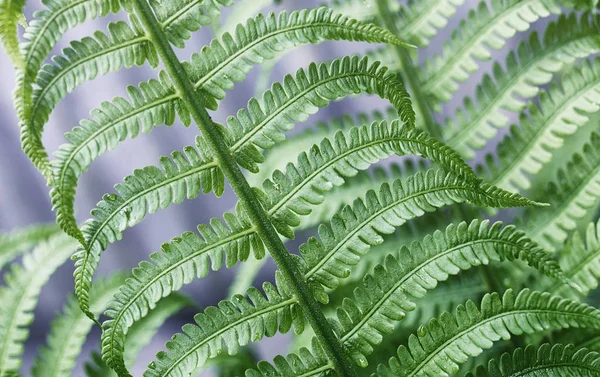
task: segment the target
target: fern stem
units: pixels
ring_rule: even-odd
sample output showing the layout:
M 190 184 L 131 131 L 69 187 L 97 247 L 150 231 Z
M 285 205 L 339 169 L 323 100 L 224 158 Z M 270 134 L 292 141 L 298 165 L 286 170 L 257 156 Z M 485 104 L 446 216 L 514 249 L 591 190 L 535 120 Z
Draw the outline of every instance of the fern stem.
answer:
M 401 68 L 401 74 L 402 80 L 408 87 L 412 94 L 411 99 L 416 105 L 418 113 L 422 118 L 422 124 L 424 129 L 433 136 L 439 139 L 441 135 L 434 119 L 430 108 L 426 102 L 427 98 L 421 89 L 421 85 L 418 78 L 419 77 L 413 66 L 411 59 L 406 48 L 399 46 L 392 46 L 400 62 Z M 393 12 L 389 9 L 388 0 L 376 0 L 379 14 L 385 28 L 392 32 L 397 36 L 400 34 L 393 17 Z
M 232 188 L 271 255 L 293 292 L 302 308 L 318 339 L 338 374 L 343 377 L 356 377 L 357 374 L 350 359 L 343 350 L 339 341 L 330 327 L 318 303 L 312 295 L 307 283 L 287 250 L 260 203 L 229 150 L 218 129 L 213 122 L 204 105 L 202 95 L 196 91 L 187 73 L 177 58 L 156 17 L 146 0 L 132 0 L 133 7 L 165 66 L 174 84 L 188 108 L 195 122 L 204 136 L 209 147 Z

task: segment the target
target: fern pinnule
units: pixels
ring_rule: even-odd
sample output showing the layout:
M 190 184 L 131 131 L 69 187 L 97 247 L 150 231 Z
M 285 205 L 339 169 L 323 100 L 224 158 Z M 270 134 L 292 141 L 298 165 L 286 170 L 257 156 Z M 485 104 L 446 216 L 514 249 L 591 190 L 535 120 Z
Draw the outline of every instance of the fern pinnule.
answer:
M 93 324 L 80 309 L 76 297 L 69 295 L 66 303 L 61 313 L 53 320 L 46 344 L 41 348 L 34 362 L 31 373 L 32 377 L 63 377 L 71 374 L 80 353 Z M 95 284 L 91 292 L 91 310 L 97 317 L 103 312 L 120 285 L 124 282 L 126 274 L 120 273 L 114 273 L 108 278 L 99 279 Z
M 14 263 L 5 278 L 5 285 L 0 288 L 0 315 L 3 319 L 0 323 L 0 375 L 3 377 L 13 372 L 18 372 L 22 364 L 23 345 L 29 334 L 28 326 L 33 320 L 33 311 L 42 288 L 54 271 L 68 259 L 76 243 L 65 234 L 59 233 L 42 242 L 30 252 L 24 255 L 22 265 Z
M 509 125 L 509 118 L 501 111 L 519 112 L 526 108 L 526 102 L 522 100 L 532 98 L 538 94 L 541 86 L 550 83 L 554 74 L 578 59 L 587 57 L 600 51 L 600 38 L 596 24 L 596 17 L 584 13 L 580 18 L 574 13 L 562 15 L 547 26 L 541 42 L 536 30 L 531 33 L 527 42 L 521 42 L 516 51 L 511 51 L 506 59 L 506 68 L 502 68 L 499 63 L 495 63 L 491 75 L 485 75 L 477 89 L 475 99 L 464 98 L 464 109 L 459 109 L 454 120 L 447 120 L 442 130 L 443 139 L 466 158 L 473 159 L 475 150 L 483 148 L 497 133 L 496 128 L 504 128 Z M 573 72 L 569 75 L 578 83 L 577 72 Z M 589 73 L 584 77 L 591 80 L 594 74 Z M 556 88 L 553 95 L 562 96 Z M 565 83 L 568 89 L 576 85 Z
M 488 294 L 482 299 L 480 309 L 471 301 L 457 307 L 455 316 L 447 312 L 432 320 L 409 338 L 408 347 L 399 346 L 396 357 L 391 358 L 388 365 L 379 365 L 377 376 L 385 377 L 392 376 L 418 376 L 433 375 L 446 376 L 458 371 L 458 367 L 470 358 L 478 355 L 485 349 L 490 349 L 497 340 L 508 339 L 513 335 L 531 334 L 551 329 L 574 328 L 598 329 L 600 325 L 600 311 L 588 305 L 551 295 L 525 289 L 516 294 L 511 290 L 506 291 L 501 298 L 498 293 Z M 526 321 L 518 320 L 527 317 Z
M 512 191 L 526 190 L 530 188 L 530 176 L 537 174 L 545 164 L 549 163 L 552 157 L 552 151 L 561 147 L 565 137 L 574 133 L 589 121 L 589 115 L 600 110 L 600 101 L 595 99 L 600 93 L 600 60 L 596 59 L 592 62 L 584 61 L 582 65 L 564 76 L 561 86 L 551 85 L 547 93 L 543 91 L 539 97 L 540 107 L 533 103 L 529 106 L 528 111 L 529 116 L 522 114 L 520 118 L 520 128 L 512 127 L 510 136 L 506 137 L 499 145 L 497 154 L 500 161 L 497 166 L 488 164 L 490 171 L 490 181 L 499 186 Z
M 345 298 L 337 310 L 337 319 L 330 322 L 357 364 L 363 363 L 385 336 L 392 332 L 396 323 L 404 318 L 406 313 L 416 308 L 415 300 L 422 298 L 440 282 L 446 280 L 450 276 L 480 265 L 486 265 L 493 261 L 521 259 L 541 272 L 554 278 L 565 280 L 563 273 L 555 260 L 513 226 L 503 227 L 499 221 L 491 225 L 489 221 L 473 220 L 469 225 L 465 222 L 449 225 L 444 232 L 438 231 L 425 237 L 422 241 L 415 241 L 408 246 L 403 246 L 398 252 L 386 255 L 384 263 L 374 267 L 372 272 L 365 276 L 363 284 L 354 290 L 354 298 Z M 449 290 L 454 294 L 454 286 Z
M 549 250 L 553 250 L 565 241 L 569 232 L 575 229 L 579 220 L 584 219 L 587 213 L 594 210 L 599 197 L 600 179 L 600 134 L 592 133 L 589 143 L 585 145 L 581 151 L 573 155 L 571 159 L 558 170 L 555 181 L 549 183 L 547 188 L 543 193 L 549 200 L 552 206 L 541 211 L 542 216 L 535 217 L 533 221 L 527 224 L 528 234 L 541 245 Z
M 512 354 L 506 353 L 502 355 L 499 361 L 494 359 L 490 360 L 487 366 L 480 365 L 474 372 L 467 373 L 466 377 L 514 377 L 559 376 L 584 377 L 592 377 L 600 374 L 600 355 L 596 352 L 585 349 L 576 350 L 573 345 L 553 344 L 545 343 L 538 347 L 529 344 L 525 349 L 521 348 L 516 349 Z
M 458 89 L 458 83 L 465 81 L 478 67 L 476 60 L 488 60 L 492 57 L 490 50 L 498 50 L 505 46 L 505 40 L 513 36 L 516 32 L 527 30 L 533 22 L 542 17 L 546 17 L 552 14 L 560 14 L 560 8 L 555 0 L 509 0 L 505 1 L 493 0 L 490 9 L 485 1 L 480 1 L 477 10 L 471 10 L 466 18 L 462 20 L 459 28 L 452 33 L 449 41 L 445 44 L 443 53 L 426 62 L 425 66 L 420 74 L 423 91 L 429 94 L 439 101 L 447 102 Z

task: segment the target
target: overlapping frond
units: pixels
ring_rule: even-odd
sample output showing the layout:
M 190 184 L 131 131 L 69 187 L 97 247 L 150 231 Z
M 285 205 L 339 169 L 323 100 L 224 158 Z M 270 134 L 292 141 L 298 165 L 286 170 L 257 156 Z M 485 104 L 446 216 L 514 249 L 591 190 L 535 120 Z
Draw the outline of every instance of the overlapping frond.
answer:
M 301 308 L 297 305 L 291 305 L 297 300 L 285 286 L 283 279 L 279 277 L 277 287 L 269 283 L 263 284 L 264 296 L 257 288 L 251 288 L 245 292 L 247 296 L 235 295 L 231 301 L 221 301 L 217 307 L 210 307 L 194 317 L 195 324 L 187 324 L 182 328 L 183 332 L 175 335 L 166 344 L 166 351 L 159 352 L 155 361 L 150 364 L 143 376 L 147 377 L 185 375 L 194 371 L 205 363 L 208 358 L 212 358 L 223 353 L 236 354 L 240 347 L 259 340 L 265 336 L 270 337 L 278 333 L 287 333 L 292 327 L 296 333 L 301 333 L 304 328 L 304 315 Z M 119 375 L 127 375 L 124 370 Z
M 474 158 L 474 151 L 483 148 L 496 134 L 496 129 L 508 126 L 509 120 L 502 110 L 519 112 L 526 107 L 525 99 L 532 98 L 538 94 L 541 86 L 551 82 L 554 73 L 559 72 L 563 67 L 579 58 L 584 58 L 600 51 L 600 39 L 595 17 L 584 13 L 579 19 L 576 13 L 561 15 L 558 20 L 552 22 L 548 25 L 541 42 L 537 32 L 532 32 L 527 42 L 521 42 L 516 50 L 510 52 L 506 60 L 506 68 L 502 68 L 499 63 L 494 64 L 492 75 L 485 75 L 477 90 L 475 101 L 467 97 L 464 101 L 464 109 L 459 109 L 454 120 L 447 120 L 442 130 L 443 138 L 466 158 Z M 572 88 L 583 80 L 573 71 L 573 83 L 565 82 L 565 89 Z M 591 78 L 594 74 L 589 72 L 584 78 Z M 559 96 L 559 92 L 551 94 Z
M 489 221 L 475 220 L 468 224 L 465 222 L 449 225 L 444 232 L 438 231 L 425 237 L 422 242 L 415 241 L 408 247 L 403 247 L 397 252 L 386 256 L 384 264 L 375 266 L 372 273 L 366 275 L 362 286 L 355 289 L 353 299 L 349 298 L 344 299 L 342 306 L 337 308 L 337 320 L 331 321 L 333 327 L 355 362 L 363 367 L 367 358 L 384 337 L 393 331 L 396 323 L 404 318 L 406 313 L 416 308 L 415 300 L 422 298 L 440 282 L 446 280 L 450 276 L 479 265 L 486 265 L 493 261 L 521 259 L 548 276 L 565 280 L 558 263 L 550 258 L 544 251 L 513 226 L 503 227 L 499 221 L 490 226 Z
M 502 297 L 496 293 L 485 295 L 479 308 L 471 301 L 457 307 L 455 316 L 445 311 L 438 319 L 433 319 L 409 338 L 408 346 L 400 346 L 396 356 L 391 359 L 388 365 L 379 365 L 377 376 L 385 377 L 398 376 L 424 376 L 428 375 L 447 376 L 458 371 L 458 367 L 470 358 L 478 355 L 485 349 L 491 348 L 496 340 L 509 339 L 511 335 L 530 334 L 547 330 L 575 327 L 579 328 L 598 329 L 600 325 L 600 311 L 588 305 L 551 295 L 526 289 L 516 294 L 511 290 L 506 291 Z
M 507 193 L 485 185 L 475 185 L 469 180 L 441 170 L 432 169 L 425 172 L 418 172 L 405 181 L 397 180 L 391 184 L 383 183 L 378 193 L 372 190 L 367 193 L 364 200 L 356 200 L 351 206 L 347 206 L 331 218 L 330 226 L 324 225 L 319 227 L 319 239 L 313 238 L 300 247 L 300 252 L 307 265 L 306 278 L 330 289 L 338 288 L 339 280 L 348 276 L 352 267 L 357 264 L 361 256 L 365 255 L 372 246 L 383 242 L 383 235 L 393 233 L 395 229 L 409 220 L 447 205 L 468 201 L 479 206 L 508 207 L 534 205 L 535 203 L 524 198 Z M 540 255 L 544 254 L 539 250 L 535 250 Z
M 45 240 L 61 231 L 55 224 L 37 224 L 31 226 L 4 233 L 0 233 L 0 272 L 5 265 L 42 241 Z
M 585 144 L 582 151 L 573 155 L 572 159 L 565 164 L 558 170 L 555 181 L 549 184 L 543 195 L 551 203 L 551 207 L 540 211 L 538 216 L 530 217 L 534 220 L 527 224 L 529 235 L 548 250 L 552 250 L 564 242 L 570 231 L 574 230 L 580 220 L 585 217 L 588 212 L 594 209 L 600 194 L 600 135 L 593 132 L 589 144 Z
M 47 281 L 52 273 L 69 258 L 75 245 L 74 241 L 64 234 L 58 234 L 39 244 L 31 252 L 24 255 L 22 264 L 13 264 L 4 279 L 6 284 L 0 288 L 0 316 L 2 320 L 0 324 L 0 376 L 4 376 L 14 372 L 18 372 L 22 363 L 23 346 L 29 334 L 28 326 L 33 320 L 33 312 L 42 287 Z
M 596 352 L 585 349 L 576 350 L 573 345 L 556 344 L 552 345 L 545 343 L 538 347 L 530 345 L 524 349 L 518 348 L 512 354 L 506 353 L 502 355 L 499 361 L 494 359 L 490 360 L 487 366 L 478 366 L 474 373 L 467 373 L 466 377 L 531 377 L 554 376 L 591 377 L 600 375 L 600 355 Z
M 18 28 L 19 22 L 24 22 L 25 18 L 23 14 L 23 9 L 25 5 L 25 0 L 0 0 L 0 41 L 3 45 L 6 52 L 12 61 L 13 64 L 18 68 L 22 68 L 23 64 L 23 58 L 19 49 Z
M 513 126 L 510 134 L 498 145 L 498 152 L 499 164 L 494 164 L 490 156 L 486 165 L 489 170 L 489 181 L 500 187 L 513 191 L 525 190 L 530 188 L 530 180 L 529 175 L 536 175 L 552 158 L 552 151 L 561 147 L 565 137 L 574 133 L 589 121 L 588 114 L 597 112 L 600 108 L 600 102 L 597 98 L 600 93 L 600 59 L 593 62 L 586 61 L 580 66 L 569 72 L 563 80 L 562 85 L 551 85 L 547 93 L 543 91 L 539 97 L 540 107 L 532 102 L 528 109 L 528 114 L 522 113 L 520 119 L 520 127 Z
M 560 8 L 555 0 L 492 0 L 490 9 L 485 1 L 480 1 L 476 10 L 471 10 L 466 19 L 462 20 L 459 28 L 453 32 L 449 40 L 444 46 L 443 53 L 427 61 L 420 75 L 423 91 L 433 96 L 440 101 L 448 101 L 458 88 L 458 83 L 465 81 L 470 75 L 478 69 L 477 60 L 488 60 L 492 57 L 490 50 L 498 50 L 504 47 L 506 40 L 518 32 L 527 30 L 533 22 L 542 17 L 546 17 L 553 13 L 560 14 Z
M 52 321 L 50 332 L 47 337 L 47 343 L 40 350 L 36 358 L 31 372 L 33 377 L 61 377 L 70 375 L 93 324 L 79 308 L 76 297 L 69 295 L 66 303 L 61 313 Z M 103 312 L 120 285 L 124 282 L 126 276 L 122 273 L 117 273 L 108 278 L 101 278 L 93 287 L 91 293 L 91 310 L 97 317 Z

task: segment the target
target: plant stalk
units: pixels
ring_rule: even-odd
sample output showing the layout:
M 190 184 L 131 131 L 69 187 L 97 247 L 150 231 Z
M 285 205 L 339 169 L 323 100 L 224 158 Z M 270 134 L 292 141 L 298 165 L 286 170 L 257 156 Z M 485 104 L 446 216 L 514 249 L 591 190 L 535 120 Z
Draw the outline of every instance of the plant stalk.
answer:
M 283 243 L 265 211 L 244 176 L 203 104 L 202 94 L 195 90 L 187 73 L 178 59 L 160 26 L 153 11 L 146 0 L 132 0 L 133 7 L 154 46 L 182 99 L 185 103 L 219 165 L 232 188 L 264 243 L 273 259 L 282 273 L 302 308 L 319 341 L 339 376 L 346 377 L 358 377 L 353 364 L 330 327 L 318 303 L 312 295 L 308 285 Z

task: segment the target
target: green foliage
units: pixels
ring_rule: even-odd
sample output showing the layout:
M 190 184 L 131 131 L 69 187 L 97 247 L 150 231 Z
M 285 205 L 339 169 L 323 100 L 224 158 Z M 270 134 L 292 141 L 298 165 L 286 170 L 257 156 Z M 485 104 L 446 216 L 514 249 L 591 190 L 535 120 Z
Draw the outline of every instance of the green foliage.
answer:
M 600 357 L 598 353 L 582 349 L 576 351 L 572 345 L 568 345 L 556 344 L 552 346 L 546 343 L 537 348 L 531 345 L 526 347 L 525 349 L 519 348 L 514 351 L 512 355 L 507 353 L 502 355 L 500 361 L 490 360 L 487 367 L 479 366 L 474 373 L 467 374 L 467 377 L 489 377 L 496 376 L 501 377 L 524 376 L 568 376 L 579 377 L 596 376 L 600 371 Z
M 0 315 L 2 319 L 0 323 L 0 375 L 4 376 L 14 372 L 19 372 L 22 362 L 23 345 L 29 335 L 27 327 L 33 320 L 33 311 L 42 288 L 53 272 L 69 258 L 75 245 L 74 241 L 67 236 L 59 233 L 40 243 L 29 253 L 24 255 L 22 264 L 12 264 L 4 279 L 6 283 L 0 289 Z
M 496 0 L 471 3 L 460 0 L 333 0 L 321 8 L 252 15 L 255 10 L 275 6 L 267 1 L 235 3 L 231 0 L 43 0 L 44 9 L 33 14 L 20 45 L 16 24 L 22 21 L 23 1 L 0 0 L 0 38 L 16 68 L 15 108 L 19 117 L 22 149 L 47 180 L 58 227 L 40 226 L 0 235 L 0 268 L 24 254 L 3 276 L 5 284 L 0 290 L 0 377 L 19 375 L 34 308 L 44 283 L 74 250 L 76 299 L 70 296 L 33 365 L 33 377 L 70 375 L 94 321 L 102 320 L 100 346 L 84 369 L 89 377 L 129 376 L 142 350 L 170 316 L 194 303 L 177 293 L 186 285 L 224 267 L 239 267 L 225 299 L 204 309 L 165 344 L 143 375 L 189 377 L 211 366 L 221 375 L 256 377 L 327 376 L 356 377 L 359 370 L 381 376 L 448 376 L 466 372 L 469 377 L 599 375 L 600 322 L 597 298 L 600 239 L 598 227 L 600 138 L 593 126 L 599 109 L 600 60 L 589 58 L 600 51 L 596 1 Z M 233 209 L 165 243 L 126 278 L 120 274 L 93 282 L 103 252 L 148 215 L 203 194 L 222 196 L 230 185 L 238 201 Z M 189 145 L 160 158 L 157 164 L 136 169 L 98 203 L 82 225 L 75 216 L 76 189 L 80 179 L 98 157 L 159 126 L 196 125 L 201 131 Z M 78 87 L 105 74 L 147 64 L 151 68 L 163 67 L 154 78 L 126 88 L 127 96 L 104 101 L 65 135 L 67 142 L 50 156 L 42 141 L 44 128 L 57 104 Z M 379 43 L 366 57 L 348 56 L 321 63 L 314 62 L 266 88 L 270 72 L 284 53 L 305 45 L 337 41 Z M 375 95 L 392 107 L 357 115 L 345 108 L 340 117 L 301 131 L 294 128 L 331 102 L 362 94 Z M 237 84 L 250 79 L 255 65 L 261 68 L 253 99 L 222 124 L 213 122 L 211 113 Z M 293 339 L 292 353 L 258 362 L 253 343 L 288 332 Z M 52 56 L 64 34 L 90 20 L 121 12 L 105 29 L 68 44 L 58 55 Z M 202 26 L 210 26 L 216 37 L 183 62 L 176 53 Z M 277 265 L 273 278 L 252 286 L 269 255 Z M 451 108 L 464 81 L 476 84 L 458 109 Z M 514 123 L 493 153 L 483 156 L 499 130 Z M 514 208 L 499 215 L 508 225 L 486 219 L 494 209 Z M 489 73 L 478 75 L 480 61 L 492 60 Z M 431 53 L 442 34 L 448 35 L 442 51 Z M 469 11 L 459 23 L 453 17 L 458 9 Z M 528 29 L 546 25 L 542 36 Z M 523 37 L 513 50 L 508 42 Z M 588 10 L 573 13 L 562 6 Z

